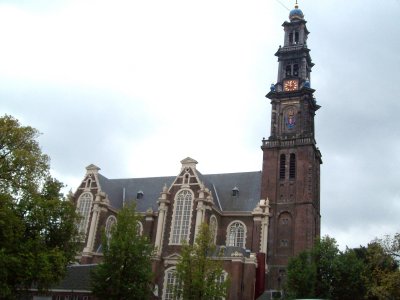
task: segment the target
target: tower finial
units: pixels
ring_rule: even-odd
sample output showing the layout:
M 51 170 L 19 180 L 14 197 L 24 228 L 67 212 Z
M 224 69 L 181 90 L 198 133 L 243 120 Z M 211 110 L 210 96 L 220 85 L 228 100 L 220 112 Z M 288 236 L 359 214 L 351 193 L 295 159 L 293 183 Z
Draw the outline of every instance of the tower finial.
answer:
M 296 0 L 295 6 L 296 10 L 299 6 L 298 5 L 298 0 Z

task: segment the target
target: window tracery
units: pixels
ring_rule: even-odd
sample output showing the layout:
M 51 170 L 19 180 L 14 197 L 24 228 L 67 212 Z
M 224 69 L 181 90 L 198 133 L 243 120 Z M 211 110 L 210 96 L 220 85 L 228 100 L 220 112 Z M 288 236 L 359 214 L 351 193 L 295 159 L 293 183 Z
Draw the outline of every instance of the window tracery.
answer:
M 243 222 L 238 221 L 234 221 L 228 226 L 227 235 L 227 246 L 233 246 L 245 248 L 246 232 L 246 227 Z
M 86 234 L 88 224 L 89 220 L 90 211 L 93 199 L 92 193 L 86 192 L 79 197 L 77 211 L 81 218 L 78 228 L 79 232 L 83 234 Z
M 182 190 L 177 194 L 174 205 L 174 210 L 172 223 L 170 244 L 182 244 L 183 241 L 189 241 L 190 225 L 191 221 L 193 198 L 193 193 L 189 190 Z

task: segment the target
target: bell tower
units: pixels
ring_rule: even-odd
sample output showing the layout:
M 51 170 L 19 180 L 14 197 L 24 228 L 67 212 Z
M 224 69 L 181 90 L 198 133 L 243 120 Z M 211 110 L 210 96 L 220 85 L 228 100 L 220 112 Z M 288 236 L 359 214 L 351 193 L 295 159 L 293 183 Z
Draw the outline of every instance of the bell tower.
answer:
M 313 65 L 310 55 L 310 50 L 307 45 L 308 32 L 303 13 L 296 4 L 295 8 L 289 13 L 289 21 L 283 22 L 284 34 L 284 43 L 275 54 L 278 58 L 279 67 L 276 85 L 272 83 L 270 91 L 266 96 L 272 105 L 271 116 L 271 131 L 268 139 L 263 139 L 262 148 L 263 153 L 262 198 L 270 201 L 271 214 L 268 233 L 267 258 L 268 275 L 266 285 L 268 290 L 281 290 L 285 278 L 288 259 L 303 250 L 312 248 L 316 239 L 320 233 L 320 175 L 321 153 L 316 146 L 314 122 L 315 113 L 320 108 L 313 95 L 315 90 L 310 87 L 311 73 Z

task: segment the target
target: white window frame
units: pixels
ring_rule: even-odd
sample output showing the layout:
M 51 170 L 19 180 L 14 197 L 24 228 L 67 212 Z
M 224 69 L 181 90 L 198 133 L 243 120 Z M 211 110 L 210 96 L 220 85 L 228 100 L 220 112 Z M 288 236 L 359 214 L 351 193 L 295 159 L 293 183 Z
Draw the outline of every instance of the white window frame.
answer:
M 169 245 L 181 245 L 183 241 L 189 242 L 190 235 L 191 229 L 191 224 L 193 207 L 194 197 L 194 193 L 189 189 L 181 189 L 176 195 L 174 201 L 174 206 L 171 227 Z M 183 199 L 179 199 L 182 194 L 184 194 Z
M 227 229 L 226 242 L 226 246 L 231 246 L 240 247 L 245 249 L 246 247 L 247 232 L 247 228 L 245 224 L 242 221 L 238 220 L 234 220 L 228 225 Z M 238 230 L 239 227 L 236 225 L 240 225 L 243 229 L 243 235 L 241 238 L 239 237 L 237 235 L 237 229 L 236 231 L 233 237 L 231 234 L 231 229 L 234 225 Z M 242 240 L 241 242 L 237 240 L 239 240 L 239 238 Z
M 88 192 L 83 192 L 80 196 L 78 200 L 77 207 L 77 212 L 81 217 L 81 219 L 78 225 L 78 229 L 80 233 L 86 235 L 87 230 L 89 222 L 89 219 L 91 211 L 93 201 L 93 197 L 92 193 Z
M 174 295 L 173 287 L 175 287 L 177 283 L 176 271 L 176 267 L 173 266 L 165 270 L 164 276 L 163 287 L 162 300 L 175 300 Z

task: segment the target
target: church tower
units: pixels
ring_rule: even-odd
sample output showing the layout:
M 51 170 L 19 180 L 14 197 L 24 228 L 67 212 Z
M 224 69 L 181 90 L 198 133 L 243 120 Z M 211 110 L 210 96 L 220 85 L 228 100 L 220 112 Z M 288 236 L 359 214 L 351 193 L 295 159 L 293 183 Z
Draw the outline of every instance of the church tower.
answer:
M 280 46 L 276 54 L 279 63 L 277 83 L 271 85 L 271 90 L 266 96 L 271 102 L 271 132 L 268 139 L 263 139 L 262 149 L 263 153 L 262 193 L 261 198 L 269 200 L 271 213 L 268 236 L 267 262 L 268 270 L 266 286 L 270 290 L 281 290 L 285 278 L 288 259 L 303 250 L 312 248 L 316 239 L 320 233 L 320 175 L 321 153 L 316 146 L 314 122 L 315 112 L 320 108 L 313 95 L 315 90 L 311 88 L 310 77 L 313 64 L 310 55 L 310 50 L 307 46 L 308 31 L 303 13 L 296 4 L 295 8 L 290 12 L 289 22 L 283 22 L 284 34 L 284 46 Z

